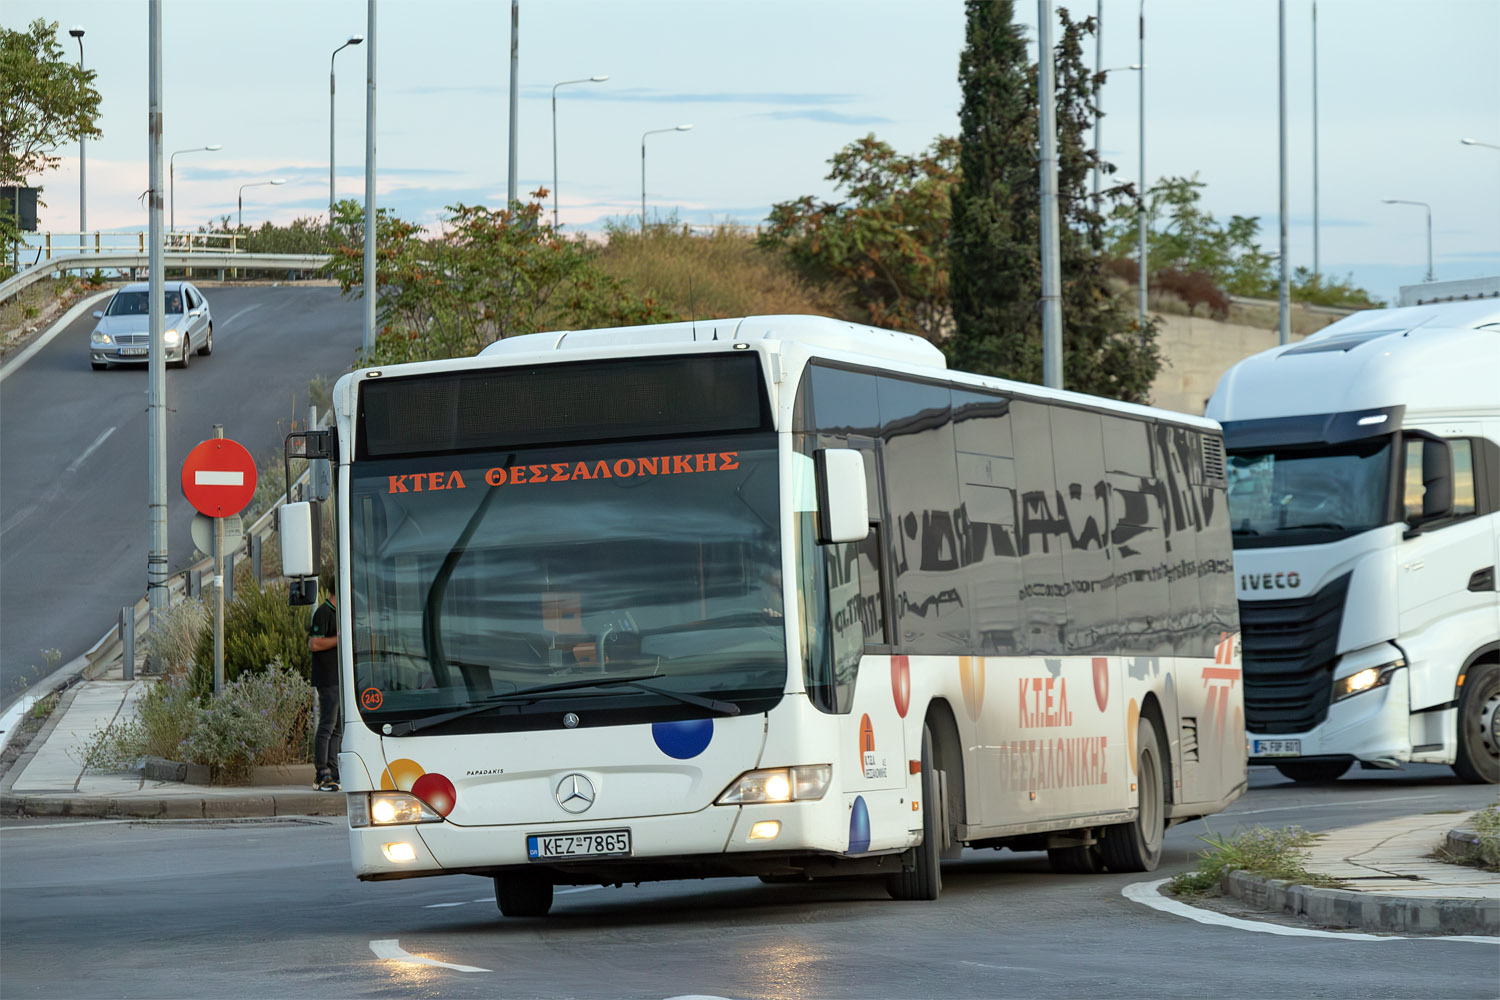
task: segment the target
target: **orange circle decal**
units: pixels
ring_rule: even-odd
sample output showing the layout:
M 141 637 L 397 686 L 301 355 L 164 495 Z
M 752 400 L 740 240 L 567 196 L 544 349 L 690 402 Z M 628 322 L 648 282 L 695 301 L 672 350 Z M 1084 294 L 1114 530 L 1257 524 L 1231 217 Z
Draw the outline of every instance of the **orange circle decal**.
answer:
M 370 687 L 361 692 L 360 701 L 363 708 L 368 711 L 378 710 L 383 703 L 383 694 L 378 688 Z

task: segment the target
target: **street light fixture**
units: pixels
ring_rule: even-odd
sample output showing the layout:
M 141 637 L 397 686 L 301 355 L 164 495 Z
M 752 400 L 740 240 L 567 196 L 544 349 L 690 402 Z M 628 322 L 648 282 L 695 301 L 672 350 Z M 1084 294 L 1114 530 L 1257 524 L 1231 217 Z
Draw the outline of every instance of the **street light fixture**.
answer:
M 175 235 L 175 156 L 196 151 L 217 151 L 223 148 L 221 144 L 211 144 L 205 146 L 186 149 L 173 152 L 169 158 L 170 223 L 169 230 Z
M 243 190 L 247 187 L 265 185 L 281 185 L 286 183 L 286 180 L 278 178 L 259 182 L 250 182 L 239 187 L 238 206 L 238 226 L 242 228 L 243 222 Z
M 1399 199 L 1382 199 L 1385 204 L 1403 204 L 1423 207 L 1426 211 L 1427 233 L 1427 272 L 1424 280 L 1432 283 L 1435 279 L 1433 268 L 1432 245 L 1431 214 L 1430 204 L 1424 202 Z
M 86 140 L 80 134 L 80 234 L 79 243 L 80 253 L 86 252 Z M 78 40 L 79 52 L 79 66 L 80 72 L 84 72 L 84 51 L 83 38 L 86 30 L 81 26 L 74 26 L 69 31 L 69 35 Z
M 609 75 L 596 75 L 591 77 L 564 81 L 555 84 L 552 89 L 552 129 L 554 169 L 553 197 L 554 203 L 554 229 L 558 228 L 558 205 L 557 132 L 556 125 L 557 89 L 561 86 L 591 82 L 603 82 L 609 79 Z
M 691 130 L 694 126 L 690 124 L 680 124 L 674 127 L 652 130 L 643 133 L 641 145 L 641 225 L 643 238 L 646 230 L 646 176 L 645 172 L 646 152 L 645 139 L 647 135 L 669 132 L 683 132 Z
M 1460 143 L 1466 145 L 1484 147 L 1497 150 L 1500 150 L 1500 145 L 1484 142 L 1470 138 L 1461 138 Z
M 351 35 L 345 43 L 334 50 L 330 58 L 330 147 L 329 180 L 329 225 L 333 223 L 335 201 L 334 140 L 334 98 L 335 88 L 334 57 L 346 47 L 358 45 L 365 41 L 362 35 Z

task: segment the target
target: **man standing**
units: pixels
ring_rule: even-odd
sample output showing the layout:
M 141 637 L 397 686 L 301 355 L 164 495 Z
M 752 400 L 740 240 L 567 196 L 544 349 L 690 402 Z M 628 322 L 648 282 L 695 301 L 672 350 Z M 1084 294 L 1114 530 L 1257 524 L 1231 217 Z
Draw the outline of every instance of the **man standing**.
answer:
M 309 648 L 311 652 L 311 681 L 317 692 L 318 718 L 314 747 L 317 776 L 315 787 L 322 791 L 336 792 L 341 789 L 337 761 L 342 733 L 338 652 L 338 624 L 336 584 L 334 576 L 330 575 L 324 581 L 325 600 L 314 612 L 309 630 Z

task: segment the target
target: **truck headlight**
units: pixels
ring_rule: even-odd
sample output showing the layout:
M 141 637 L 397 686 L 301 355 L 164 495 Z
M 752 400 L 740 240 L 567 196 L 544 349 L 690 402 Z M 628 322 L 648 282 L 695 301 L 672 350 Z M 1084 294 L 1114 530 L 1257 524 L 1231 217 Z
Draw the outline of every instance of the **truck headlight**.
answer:
M 818 800 L 824 796 L 831 782 L 831 765 L 822 764 L 749 771 L 738 777 L 716 800 L 716 804 L 745 804 Z
M 1369 690 L 1384 686 L 1389 683 L 1396 670 L 1406 667 L 1404 659 L 1398 659 L 1389 663 L 1374 667 L 1366 668 L 1334 682 L 1333 701 L 1338 701 Z
M 91 343 L 95 345 L 108 345 L 112 343 L 111 337 L 106 333 L 101 330 L 94 330 L 91 335 Z
M 443 818 L 418 797 L 407 792 L 391 791 L 366 792 L 348 795 L 348 816 L 351 827 L 406 825 L 424 823 L 441 822 Z

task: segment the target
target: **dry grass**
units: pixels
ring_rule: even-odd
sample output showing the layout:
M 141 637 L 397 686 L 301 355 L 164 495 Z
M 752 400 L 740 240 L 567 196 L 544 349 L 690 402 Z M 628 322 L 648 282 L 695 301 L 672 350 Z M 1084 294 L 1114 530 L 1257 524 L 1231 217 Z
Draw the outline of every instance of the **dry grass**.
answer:
M 707 319 L 773 314 L 815 314 L 850 319 L 852 310 L 837 291 L 816 287 L 798 275 L 780 255 L 756 246 L 753 232 L 723 225 L 706 234 L 692 234 L 680 225 L 649 226 L 644 238 L 639 231 L 615 231 L 601 254 L 600 266 L 609 274 L 659 302 L 666 309 L 684 318 Z
M 1226 323 L 1260 329 L 1276 330 L 1279 322 L 1279 311 L 1276 302 L 1240 301 L 1231 300 Z M 1293 335 L 1303 336 L 1316 332 L 1342 318 L 1343 314 L 1311 310 L 1298 302 L 1291 304 L 1290 330 Z M 1148 310 L 1159 314 L 1188 316 L 1195 315 L 1186 302 L 1174 294 L 1148 289 Z M 1112 276 L 1109 280 L 1110 289 L 1130 313 L 1134 313 L 1138 299 L 1135 286 Z M 1196 314 L 1204 319 L 1204 310 L 1199 309 Z

